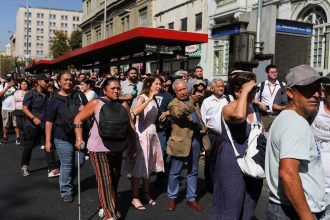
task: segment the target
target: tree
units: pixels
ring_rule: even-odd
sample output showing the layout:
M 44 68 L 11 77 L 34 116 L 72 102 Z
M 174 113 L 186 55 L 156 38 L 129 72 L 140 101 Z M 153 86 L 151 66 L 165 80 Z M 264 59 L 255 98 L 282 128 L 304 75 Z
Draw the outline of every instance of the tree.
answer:
M 1 54 L 0 59 L 0 72 L 3 73 L 8 74 L 6 73 L 11 73 L 15 71 L 15 68 L 14 63 L 12 57 L 8 56 L 2 56 Z
M 71 50 L 74 50 L 82 47 L 82 31 L 78 29 L 72 32 L 69 40 L 68 41 L 69 47 L 70 45 Z
M 55 31 L 54 34 L 55 35 L 51 40 L 51 51 L 54 58 L 61 56 L 65 54 L 70 51 L 70 47 L 68 43 L 68 38 L 67 34 L 63 31 Z

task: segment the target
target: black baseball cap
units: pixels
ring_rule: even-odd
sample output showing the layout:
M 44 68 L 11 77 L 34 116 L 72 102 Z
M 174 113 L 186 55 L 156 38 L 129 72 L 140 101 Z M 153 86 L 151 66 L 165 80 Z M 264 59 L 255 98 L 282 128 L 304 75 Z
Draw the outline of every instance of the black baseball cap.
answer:
M 52 81 L 53 79 L 48 77 L 45 73 L 40 73 L 38 74 L 37 74 L 36 78 L 37 82 L 39 80 L 49 81 Z

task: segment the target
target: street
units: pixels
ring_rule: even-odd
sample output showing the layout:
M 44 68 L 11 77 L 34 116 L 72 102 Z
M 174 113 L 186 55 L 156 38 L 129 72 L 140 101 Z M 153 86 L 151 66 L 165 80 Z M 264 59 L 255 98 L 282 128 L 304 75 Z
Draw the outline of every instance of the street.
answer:
M 33 220 L 78 219 L 77 193 L 75 193 L 75 201 L 69 204 L 62 202 L 59 192 L 58 178 L 47 178 L 47 169 L 43 151 L 37 147 L 34 149 L 30 166 L 31 175 L 27 177 L 22 177 L 20 173 L 20 161 L 22 148 L 16 146 L 14 142 L 14 137 L 10 135 L 8 144 L 0 146 L 0 163 L 1 167 L 0 172 L 1 179 L 0 184 L 0 220 L 14 220 L 18 219 Z M 123 169 L 119 185 L 117 201 L 119 210 L 124 217 L 123 219 L 132 220 L 166 219 L 167 220 L 182 219 L 186 220 L 207 219 L 211 206 L 212 197 L 210 193 L 202 193 L 204 188 L 203 173 L 203 164 L 201 161 L 199 171 L 199 201 L 204 208 L 204 212 L 197 212 L 186 206 L 184 199 L 185 197 L 185 169 L 182 173 L 182 183 L 177 207 L 174 212 L 166 212 L 166 186 L 159 187 L 151 186 L 152 190 L 152 195 L 156 200 L 156 206 L 146 206 L 146 210 L 142 212 L 134 209 L 130 204 L 131 199 L 130 182 Z M 97 213 L 98 200 L 96 179 L 90 161 L 86 161 L 85 165 L 81 168 L 81 197 L 82 219 L 101 219 Z M 265 214 L 268 193 L 268 189 L 264 183 L 264 188 L 255 213 L 255 219 L 261 220 L 266 219 Z M 151 176 L 152 183 L 156 176 Z M 78 183 L 75 179 L 75 187 Z

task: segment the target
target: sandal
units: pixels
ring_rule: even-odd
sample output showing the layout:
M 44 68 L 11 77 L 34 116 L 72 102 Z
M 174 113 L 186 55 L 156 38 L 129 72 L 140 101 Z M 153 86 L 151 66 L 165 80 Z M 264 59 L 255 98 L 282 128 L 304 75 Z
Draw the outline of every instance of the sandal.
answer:
M 137 205 L 133 203 L 133 200 L 132 203 L 131 203 L 134 208 L 140 211 L 144 211 L 146 209 L 144 205 L 143 206 L 141 202 L 140 201 L 140 205 Z
M 144 197 L 148 204 L 154 206 L 156 205 L 156 201 L 152 199 L 150 195 L 148 194 L 150 193 L 145 193 Z

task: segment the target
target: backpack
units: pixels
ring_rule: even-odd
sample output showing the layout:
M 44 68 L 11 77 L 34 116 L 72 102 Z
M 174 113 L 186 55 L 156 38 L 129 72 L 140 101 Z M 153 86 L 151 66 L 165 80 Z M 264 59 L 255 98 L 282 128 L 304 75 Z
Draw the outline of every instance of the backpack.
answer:
M 99 100 L 105 103 L 101 108 L 99 113 L 99 117 L 98 121 L 94 116 L 94 119 L 98 127 L 98 131 L 101 138 L 107 140 L 123 141 L 128 137 L 130 129 L 130 122 L 127 110 L 122 104 L 121 102 L 117 101 L 111 101 L 103 98 L 99 98 Z
M 61 112 L 60 110 L 59 113 L 59 117 L 61 121 L 62 128 L 66 134 L 70 134 L 74 132 L 74 119 L 75 117 L 79 112 L 80 105 L 82 104 L 82 101 L 79 90 L 78 92 L 69 95 L 65 97 L 58 94 L 54 94 L 53 97 L 63 101 L 65 102 L 64 107 Z M 79 98 L 79 103 L 76 102 L 77 98 Z
M 265 178 L 265 173 L 264 169 L 265 161 L 266 143 L 267 141 L 265 137 L 262 132 L 262 124 L 257 121 L 252 124 L 251 130 L 248 139 L 248 146 L 246 150 L 245 155 L 240 155 L 236 149 L 232 138 L 231 133 L 222 115 L 221 117 L 229 139 L 233 149 L 239 167 L 244 175 L 254 178 L 260 179 Z
M 259 99 L 261 102 L 262 98 L 262 94 L 265 86 L 265 81 L 263 81 L 262 83 L 261 81 L 260 90 L 260 95 Z M 282 81 L 279 81 L 281 91 L 281 95 L 286 91 L 282 88 L 286 88 L 285 87 Z

